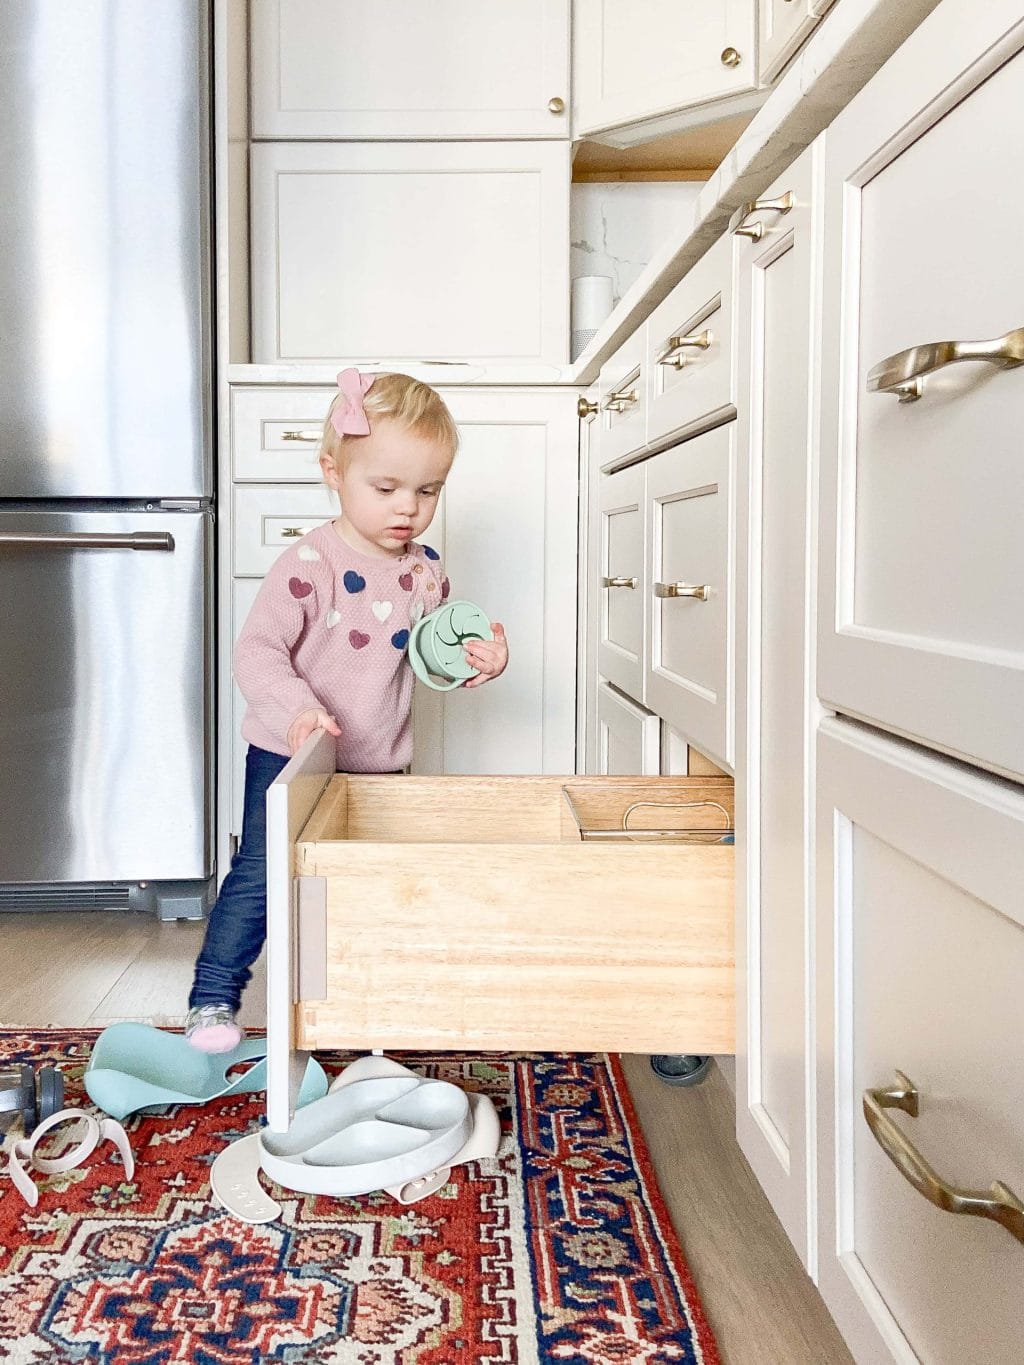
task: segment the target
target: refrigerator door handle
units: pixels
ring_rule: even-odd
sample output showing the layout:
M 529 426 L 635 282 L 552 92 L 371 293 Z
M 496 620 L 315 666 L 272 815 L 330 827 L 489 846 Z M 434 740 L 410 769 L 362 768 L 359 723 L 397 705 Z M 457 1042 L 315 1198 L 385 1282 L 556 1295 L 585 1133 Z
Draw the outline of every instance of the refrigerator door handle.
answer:
M 174 537 L 168 532 L 143 532 L 121 533 L 91 532 L 42 533 L 30 532 L 0 532 L 0 548 L 8 546 L 12 547 L 151 550 L 172 552 L 175 546 Z

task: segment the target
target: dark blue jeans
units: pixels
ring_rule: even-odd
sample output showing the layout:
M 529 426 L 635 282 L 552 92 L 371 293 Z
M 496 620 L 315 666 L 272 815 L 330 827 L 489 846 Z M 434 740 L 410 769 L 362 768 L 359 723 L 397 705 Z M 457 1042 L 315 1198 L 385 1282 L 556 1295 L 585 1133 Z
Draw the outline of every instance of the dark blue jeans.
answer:
M 251 978 L 250 966 L 260 954 L 266 934 L 266 790 L 288 762 L 287 758 L 250 745 L 246 758 L 242 839 L 208 920 L 203 947 L 197 961 L 188 1006 L 224 1004 L 238 1010 L 243 990 Z

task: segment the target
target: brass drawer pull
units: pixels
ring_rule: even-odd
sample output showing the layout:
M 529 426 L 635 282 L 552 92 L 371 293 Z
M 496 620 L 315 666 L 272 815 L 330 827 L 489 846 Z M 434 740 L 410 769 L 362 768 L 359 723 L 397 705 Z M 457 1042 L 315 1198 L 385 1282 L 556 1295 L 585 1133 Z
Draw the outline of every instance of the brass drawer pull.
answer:
M 287 430 L 282 433 L 281 440 L 291 442 L 318 443 L 321 439 L 321 432 L 314 430 Z
M 630 390 L 624 389 L 610 392 L 603 405 L 606 411 L 622 412 L 629 406 L 636 404 L 639 398 L 638 390 L 634 389 Z
M 867 392 L 894 393 L 902 404 L 922 398 L 924 377 L 950 364 L 968 360 L 983 361 L 1008 370 L 1024 363 L 1024 327 L 1015 329 L 996 339 L 976 342 L 944 341 L 915 346 L 888 357 L 872 368 L 867 377 Z
M 913 1082 L 903 1073 L 896 1070 L 897 1085 L 889 1088 L 867 1089 L 863 1097 L 863 1112 L 871 1132 L 885 1153 L 914 1188 L 938 1208 L 947 1212 L 984 1217 L 999 1223 L 1019 1241 L 1024 1243 L 1024 1204 L 1003 1182 L 995 1181 L 987 1192 L 958 1189 L 942 1179 L 884 1111 L 888 1109 L 900 1109 L 914 1118 L 919 1115 L 919 1093 Z
M 314 528 L 310 527 L 286 527 L 281 530 L 280 534 L 281 538 L 295 538 L 302 537 L 310 532 Z
M 786 192 L 777 198 L 751 201 L 740 206 L 731 217 L 728 230 L 735 235 L 744 235 L 757 242 L 763 236 L 764 226 L 761 222 L 748 224 L 747 219 L 757 212 L 774 212 L 780 215 L 784 215 L 792 210 L 796 202 L 794 192 Z
M 682 352 L 689 348 L 707 351 L 714 342 L 714 335 L 709 329 L 698 333 L 670 337 L 663 352 L 657 358 L 657 363 L 679 369 L 687 364 L 689 357 Z
M 692 585 L 680 582 L 672 583 L 665 583 L 655 582 L 654 587 L 654 596 L 661 599 L 680 598 L 689 598 L 707 602 L 711 594 L 711 589 L 709 585 Z
M 638 578 L 634 577 L 614 576 L 616 577 L 604 577 L 602 581 L 604 588 L 620 588 L 637 589 L 639 582 Z

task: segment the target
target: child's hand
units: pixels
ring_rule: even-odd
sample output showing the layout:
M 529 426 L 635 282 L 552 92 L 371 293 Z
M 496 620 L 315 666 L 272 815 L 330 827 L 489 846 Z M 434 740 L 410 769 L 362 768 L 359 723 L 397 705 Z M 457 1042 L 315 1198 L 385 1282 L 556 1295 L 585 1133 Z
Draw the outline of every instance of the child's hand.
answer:
M 468 662 L 478 670 L 478 675 L 464 683 L 466 688 L 476 687 L 500 675 L 507 666 L 509 654 L 507 642 L 502 624 L 493 621 L 492 626 L 494 640 L 471 640 L 466 643 L 465 652 Z
M 317 708 L 310 708 L 298 715 L 289 728 L 286 738 L 290 751 L 293 756 L 315 729 L 321 728 L 336 737 L 340 736 L 341 731 L 334 717 Z

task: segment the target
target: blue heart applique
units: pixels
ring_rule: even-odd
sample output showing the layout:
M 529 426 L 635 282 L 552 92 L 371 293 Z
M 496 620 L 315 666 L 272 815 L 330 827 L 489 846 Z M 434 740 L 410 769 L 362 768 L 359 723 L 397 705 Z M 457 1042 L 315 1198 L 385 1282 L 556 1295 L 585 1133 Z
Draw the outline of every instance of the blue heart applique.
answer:
M 403 629 L 392 635 L 391 642 L 395 648 L 401 650 L 405 648 L 409 639 L 409 630 Z
M 429 546 L 423 545 L 423 549 L 426 556 L 429 560 L 436 561 L 440 559 L 439 553 Z
M 362 591 L 366 585 L 366 580 L 360 575 L 354 571 L 349 570 L 344 573 L 343 580 L 344 587 L 348 592 L 353 594 Z

